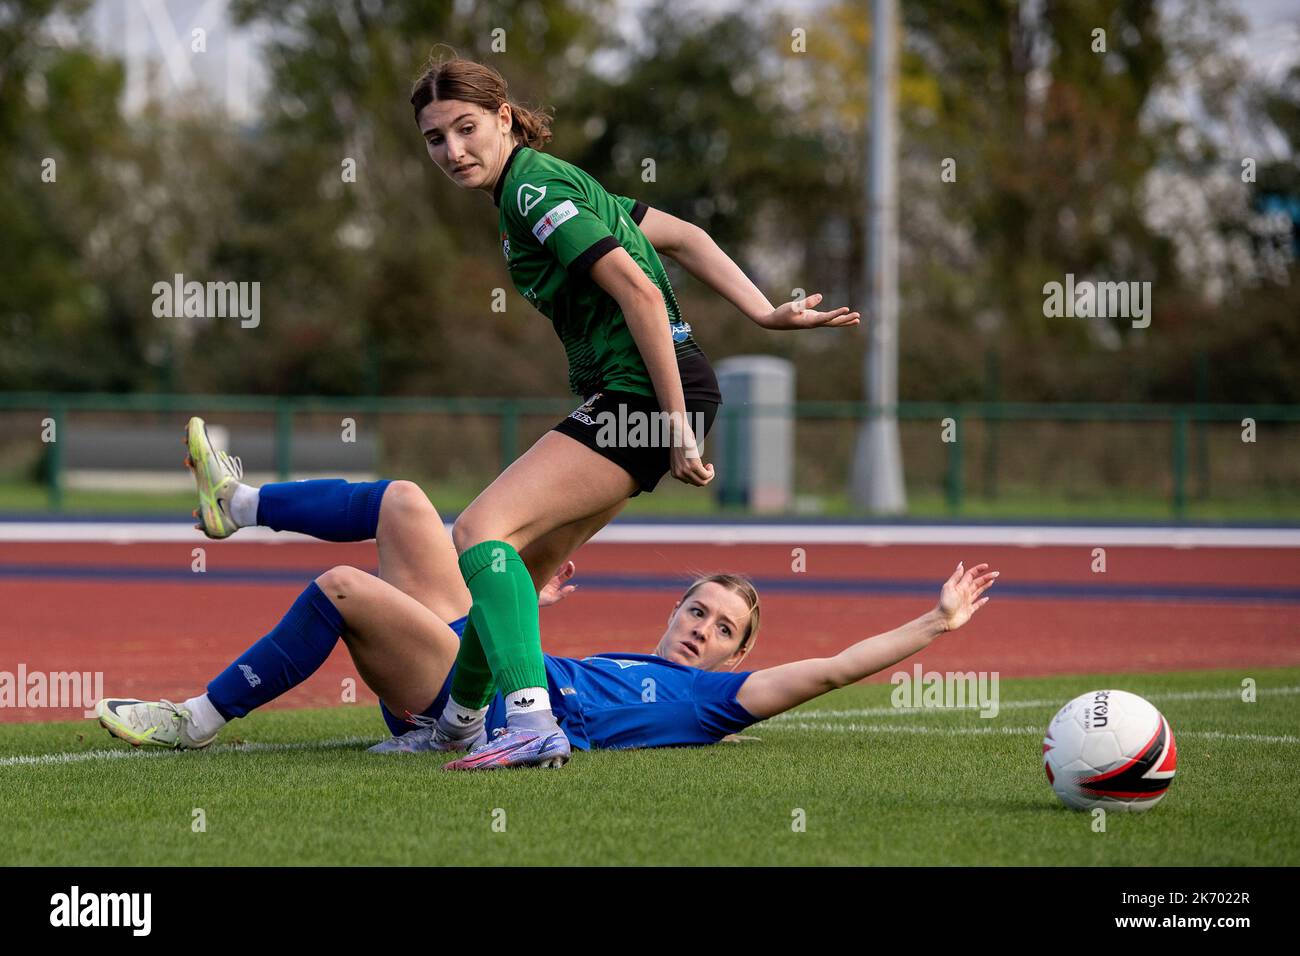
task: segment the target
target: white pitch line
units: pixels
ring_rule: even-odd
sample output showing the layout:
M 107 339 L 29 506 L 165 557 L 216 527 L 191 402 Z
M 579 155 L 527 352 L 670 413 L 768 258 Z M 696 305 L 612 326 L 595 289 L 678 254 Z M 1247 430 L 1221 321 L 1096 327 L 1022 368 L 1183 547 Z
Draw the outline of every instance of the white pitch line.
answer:
M 1010 736 L 1027 735 L 1042 736 L 1042 727 L 969 727 L 947 728 L 911 725 L 810 722 L 788 723 L 774 726 L 767 724 L 756 725 L 749 730 L 760 732 L 765 729 L 850 733 L 901 733 L 944 736 L 955 735 L 1006 735 Z M 1236 734 L 1213 731 L 1179 731 L 1175 733 L 1176 740 L 1199 739 L 1286 744 L 1291 745 L 1300 744 L 1300 737 L 1287 735 Z
M 1036 727 L 1009 727 L 989 726 L 948 728 L 927 726 L 888 724 L 869 724 L 806 721 L 784 723 L 777 726 L 766 723 L 755 725 L 745 732 L 760 732 L 766 729 L 863 733 L 901 733 L 931 735 L 1004 735 L 1041 734 L 1043 729 Z
M 1001 735 L 1005 736 L 1040 735 L 1043 728 L 1033 726 L 1017 727 L 970 727 L 948 728 L 911 725 L 840 723 L 810 721 L 775 724 L 767 720 L 751 727 L 746 731 L 781 730 L 844 733 L 899 733 L 946 736 L 981 735 Z M 5 757 L 0 759 L 0 767 L 65 765 L 104 759 L 133 759 L 178 758 L 184 752 L 173 750 L 142 751 L 114 749 Z M 276 752 L 339 749 L 373 743 L 373 737 L 353 737 L 318 742 L 218 745 L 205 752 L 210 753 Z M 1179 731 L 1176 739 L 1198 739 L 1300 745 L 1300 737 L 1288 735 L 1235 734 L 1213 731 Z
M 1180 732 L 1175 738 L 1188 737 L 1213 740 L 1240 740 L 1254 742 L 1281 743 L 1292 744 L 1300 743 L 1300 737 L 1288 735 L 1234 734 L 1212 731 L 1195 731 L 1191 732 Z
M 749 523 L 721 524 L 616 522 L 601 530 L 593 539 L 596 543 L 737 545 L 746 544 L 952 545 L 1041 547 L 1046 546 L 1114 547 L 1133 546 L 1187 548 L 1201 547 L 1300 548 L 1300 528 L 1246 528 L 1135 526 L 910 525 Z M 201 542 L 206 540 L 185 522 L 73 521 L 0 521 L 0 542 Z M 262 527 L 241 530 L 239 541 L 298 542 L 312 539 L 293 533 L 277 533 Z
M 900 708 L 886 707 L 828 710 L 813 709 L 786 713 L 769 719 L 768 723 L 816 719 L 900 716 L 954 712 L 978 711 L 986 708 L 982 705 L 974 704 L 966 707 L 944 707 Z M 1241 689 L 1223 689 L 1225 690 L 1176 692 L 1142 695 L 1153 701 L 1185 701 L 1239 698 Z M 1060 706 L 1060 699 L 1045 699 L 1001 702 L 998 706 L 998 711 Z M 1300 694 L 1300 685 L 1286 687 L 1257 689 L 1256 694 L 1275 696 Z
M 83 751 L 33 755 L 11 756 L 0 759 L 0 767 L 17 766 L 36 766 L 69 764 L 104 759 L 149 759 L 178 757 L 185 752 L 177 750 L 155 750 L 143 751 L 125 748 L 119 749 Z M 282 743 L 259 743 L 216 745 L 202 752 L 209 753 L 272 752 L 339 749 L 360 745 L 372 745 L 378 741 L 376 737 L 352 737 L 325 741 Z

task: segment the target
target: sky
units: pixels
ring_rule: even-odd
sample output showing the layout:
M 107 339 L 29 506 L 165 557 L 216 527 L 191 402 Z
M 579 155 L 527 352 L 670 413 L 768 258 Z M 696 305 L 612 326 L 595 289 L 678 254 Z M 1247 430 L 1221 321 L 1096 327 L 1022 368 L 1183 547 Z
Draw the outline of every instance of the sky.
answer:
M 1300 0 L 1238 0 L 1237 7 L 1247 17 L 1248 27 L 1244 45 L 1258 71 L 1272 82 L 1278 82 L 1288 67 L 1300 57 Z

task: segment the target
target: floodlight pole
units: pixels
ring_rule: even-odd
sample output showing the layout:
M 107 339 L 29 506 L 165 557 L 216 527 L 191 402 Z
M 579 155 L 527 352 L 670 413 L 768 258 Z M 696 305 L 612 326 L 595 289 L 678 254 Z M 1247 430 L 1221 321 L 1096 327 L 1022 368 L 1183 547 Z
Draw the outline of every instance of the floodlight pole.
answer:
M 870 298 L 866 318 L 868 347 L 864 362 L 864 393 L 871 408 L 859 431 L 852 478 L 852 493 L 855 504 L 878 514 L 898 514 L 907 510 L 896 409 L 898 398 L 897 174 L 896 117 L 897 25 L 897 0 L 873 0 L 871 119 L 869 131 L 868 216 L 864 265 L 869 278 Z

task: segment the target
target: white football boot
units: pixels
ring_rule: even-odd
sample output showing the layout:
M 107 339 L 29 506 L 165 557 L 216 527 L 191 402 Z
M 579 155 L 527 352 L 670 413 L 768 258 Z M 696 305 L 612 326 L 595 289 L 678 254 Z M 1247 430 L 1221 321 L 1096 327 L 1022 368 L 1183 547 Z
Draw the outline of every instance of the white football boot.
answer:
M 188 451 L 185 463 L 194 473 L 201 506 L 193 513 L 201 522 L 196 526 L 212 539 L 220 539 L 228 537 L 241 527 L 231 515 L 230 506 L 231 500 L 243 477 L 243 468 L 240 459 L 213 447 L 208 435 L 205 422 L 198 416 L 189 420 L 186 430 L 186 443 Z
M 205 739 L 197 739 L 191 734 L 190 713 L 185 708 L 166 700 L 157 701 L 105 698 L 99 701 L 96 709 L 99 722 L 109 733 L 135 746 L 148 745 L 176 749 L 203 749 L 216 739 L 216 732 Z

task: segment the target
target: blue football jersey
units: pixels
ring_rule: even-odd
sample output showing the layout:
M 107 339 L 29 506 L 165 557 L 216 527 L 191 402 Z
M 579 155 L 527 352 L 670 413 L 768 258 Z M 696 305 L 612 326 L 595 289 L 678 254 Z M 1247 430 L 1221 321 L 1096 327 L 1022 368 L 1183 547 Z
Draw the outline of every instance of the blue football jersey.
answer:
M 759 721 L 736 701 L 736 694 L 750 672 L 711 672 L 671 662 L 654 655 L 611 653 L 576 659 L 545 656 L 551 706 L 558 722 L 575 749 L 710 745 Z M 505 704 L 498 694 L 487 715 L 487 727 L 493 729 L 505 726 Z

